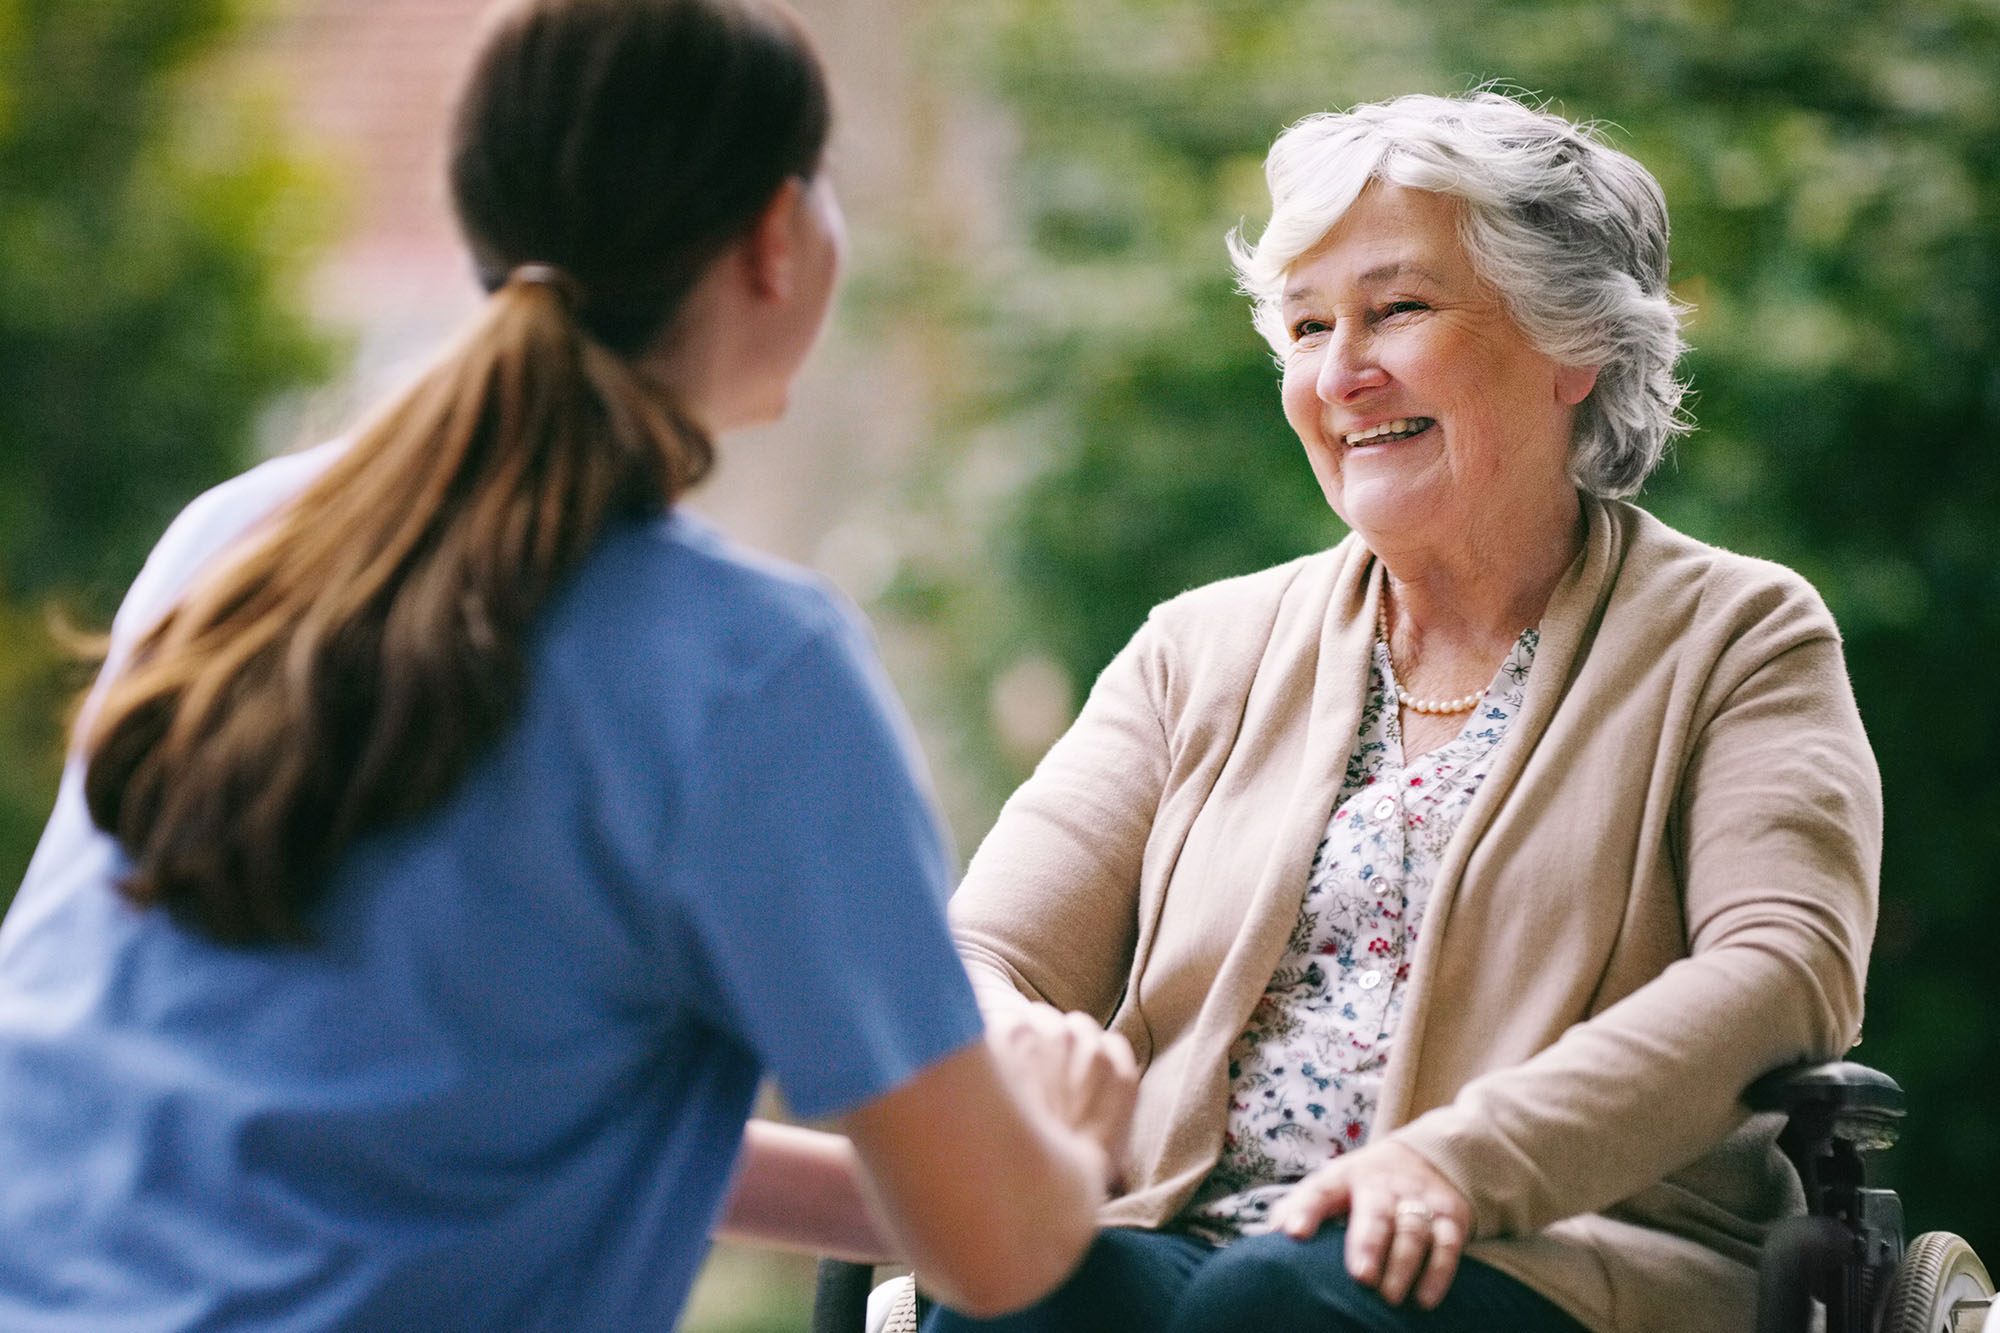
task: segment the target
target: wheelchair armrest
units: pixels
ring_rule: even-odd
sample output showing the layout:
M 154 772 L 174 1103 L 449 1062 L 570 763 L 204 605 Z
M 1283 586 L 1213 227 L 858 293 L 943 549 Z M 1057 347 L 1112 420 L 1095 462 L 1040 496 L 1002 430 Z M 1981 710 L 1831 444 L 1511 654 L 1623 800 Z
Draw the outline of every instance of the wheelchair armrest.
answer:
M 1785 1067 L 1763 1075 L 1746 1090 L 1743 1101 L 1754 1111 L 1785 1113 L 1799 1133 L 1814 1139 L 1840 1139 L 1865 1152 L 1893 1145 L 1906 1110 L 1902 1088 L 1885 1073 L 1857 1063 L 1843 1061 Z

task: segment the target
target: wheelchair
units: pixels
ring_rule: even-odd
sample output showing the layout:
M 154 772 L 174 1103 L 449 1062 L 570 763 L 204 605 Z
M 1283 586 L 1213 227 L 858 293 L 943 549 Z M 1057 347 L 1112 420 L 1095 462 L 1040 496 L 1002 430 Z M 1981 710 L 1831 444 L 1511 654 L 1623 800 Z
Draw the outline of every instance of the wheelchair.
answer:
M 1766 1238 L 1760 1269 L 1757 1333 L 2000 1333 L 2000 1305 L 1986 1269 L 1966 1241 L 1952 1233 L 1933 1231 L 1905 1244 L 1901 1203 L 1895 1192 L 1866 1186 L 1866 1154 L 1892 1146 L 1905 1113 L 1903 1092 L 1893 1078 L 1861 1064 L 1839 1062 L 1777 1069 L 1749 1087 L 1743 1101 L 1755 1113 L 1783 1113 L 1788 1119 L 1777 1141 L 1800 1175 L 1809 1211 L 1776 1224 Z M 877 1297 L 873 1324 L 868 1316 L 874 1271 L 869 1266 L 823 1259 L 820 1265 L 811 1333 L 910 1333 L 918 1316 L 907 1293 L 898 1303 Z

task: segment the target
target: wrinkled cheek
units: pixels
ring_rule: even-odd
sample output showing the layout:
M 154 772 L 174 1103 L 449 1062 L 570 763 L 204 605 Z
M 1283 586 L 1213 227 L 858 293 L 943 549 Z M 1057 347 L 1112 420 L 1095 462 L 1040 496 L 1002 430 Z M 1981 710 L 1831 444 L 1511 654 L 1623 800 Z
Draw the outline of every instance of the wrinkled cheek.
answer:
M 1288 372 L 1281 384 L 1281 406 L 1287 422 L 1302 441 L 1311 447 L 1318 428 L 1320 404 L 1310 381 Z

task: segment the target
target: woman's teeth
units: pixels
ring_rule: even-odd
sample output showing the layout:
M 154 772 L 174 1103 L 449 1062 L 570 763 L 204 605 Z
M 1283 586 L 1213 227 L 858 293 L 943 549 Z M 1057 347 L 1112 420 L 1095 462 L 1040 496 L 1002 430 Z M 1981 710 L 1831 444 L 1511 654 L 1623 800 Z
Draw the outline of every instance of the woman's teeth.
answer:
M 1434 419 L 1420 417 L 1395 419 L 1364 430 L 1342 436 L 1343 444 L 1352 445 L 1400 439 L 1419 433 L 1434 424 Z

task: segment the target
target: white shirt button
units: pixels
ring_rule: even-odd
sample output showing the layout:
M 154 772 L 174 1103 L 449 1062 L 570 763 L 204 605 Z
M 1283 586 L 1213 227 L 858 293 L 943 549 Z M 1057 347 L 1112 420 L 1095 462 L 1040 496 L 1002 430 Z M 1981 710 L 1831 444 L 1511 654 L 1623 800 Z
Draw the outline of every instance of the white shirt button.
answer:
M 1358 985 L 1365 990 L 1371 990 L 1379 986 L 1383 978 L 1380 971 L 1373 969 L 1369 969 L 1360 973 L 1356 980 Z
M 1372 813 L 1374 818 L 1379 821 L 1386 821 L 1397 811 L 1398 804 L 1394 797 L 1385 795 L 1374 805 Z

